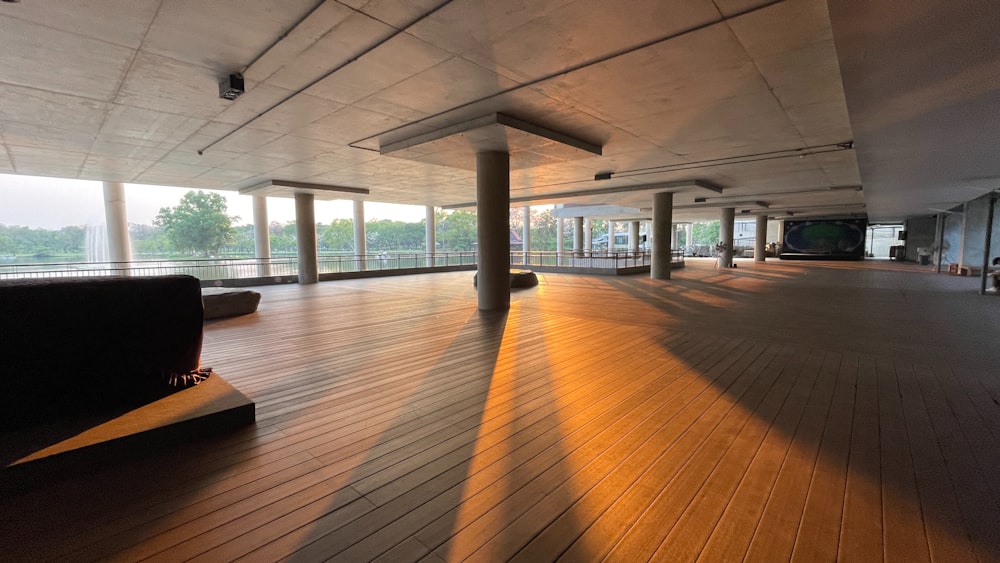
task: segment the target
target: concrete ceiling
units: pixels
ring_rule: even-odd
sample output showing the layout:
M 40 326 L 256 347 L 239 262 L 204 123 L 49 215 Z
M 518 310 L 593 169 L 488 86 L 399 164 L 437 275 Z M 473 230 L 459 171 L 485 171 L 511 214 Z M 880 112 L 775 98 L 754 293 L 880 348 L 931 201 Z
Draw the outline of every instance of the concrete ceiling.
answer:
M 927 208 L 969 200 L 1000 178 L 1000 162 L 990 144 L 999 129 L 1000 49 L 997 45 L 998 3 L 990 0 L 890 1 L 812 0 L 539 0 L 525 1 L 421 0 L 75 0 L 71 2 L 24 1 L 0 4 L 0 172 L 237 191 L 274 180 L 367 189 L 371 201 L 443 206 L 475 201 L 475 176 L 464 157 L 427 154 L 434 150 L 456 151 L 456 143 L 409 147 L 405 159 L 379 154 L 382 147 L 499 112 L 601 147 L 601 154 L 548 152 L 511 172 L 511 197 L 542 203 L 610 204 L 648 209 L 657 184 L 701 181 L 723 188 L 722 194 L 680 189 L 674 197 L 678 220 L 718 217 L 718 206 L 765 201 L 769 215 L 865 213 L 877 221 L 931 213 Z M 247 92 L 234 102 L 218 98 L 218 83 L 234 71 L 244 74 Z M 611 172 L 611 179 L 595 181 L 594 174 Z M 854 140 L 856 150 L 837 145 Z

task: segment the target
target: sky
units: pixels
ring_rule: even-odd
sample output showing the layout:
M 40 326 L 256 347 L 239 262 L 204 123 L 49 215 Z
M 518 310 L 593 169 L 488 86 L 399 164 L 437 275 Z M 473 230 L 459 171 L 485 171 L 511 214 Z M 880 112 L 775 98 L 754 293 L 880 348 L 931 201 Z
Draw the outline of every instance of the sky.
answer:
M 104 223 L 103 187 L 102 182 L 0 174 L 0 224 L 11 226 L 15 225 L 35 228 L 56 229 L 71 225 L 98 225 Z M 125 184 L 126 211 L 128 223 L 151 224 L 161 207 L 174 207 L 189 189 L 175 187 Z M 385 219 L 416 222 L 425 218 L 425 207 L 372 202 L 365 202 L 365 221 Z M 315 205 L 316 222 L 327 223 L 339 218 L 353 218 L 353 204 L 350 200 L 332 201 L 317 201 Z M 240 217 L 238 224 L 252 224 L 252 198 L 232 191 L 216 191 L 227 199 L 228 215 Z M 294 200 L 290 198 L 268 198 L 268 220 L 282 223 L 294 220 Z

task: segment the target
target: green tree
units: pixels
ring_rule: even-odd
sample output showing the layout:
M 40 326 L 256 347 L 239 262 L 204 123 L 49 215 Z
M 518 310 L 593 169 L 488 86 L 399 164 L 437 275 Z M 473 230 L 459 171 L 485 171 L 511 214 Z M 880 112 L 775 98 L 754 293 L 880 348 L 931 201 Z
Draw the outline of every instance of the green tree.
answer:
M 710 222 L 695 222 L 692 226 L 692 244 L 696 245 L 715 246 L 720 240 L 720 225 L 719 221 L 712 221 Z
M 478 234 L 477 227 L 477 217 L 475 213 L 458 210 L 445 214 L 439 215 L 436 238 L 441 243 L 441 250 L 448 251 L 469 251 L 475 248 Z
M 242 225 L 234 227 L 234 236 L 231 243 L 225 249 L 226 253 L 234 254 L 242 256 L 253 256 L 255 253 L 255 240 L 254 225 L 250 224 L 248 225 Z
M 167 237 L 163 228 L 151 225 L 129 223 L 129 234 L 134 252 L 137 256 L 154 256 L 168 254 L 171 250 L 171 244 Z
M 400 221 L 382 220 L 366 222 L 366 243 L 369 251 L 410 251 L 423 250 L 426 244 L 424 222 L 414 223 L 408 223 Z
M 187 192 L 182 198 L 178 206 L 171 208 L 161 208 L 153 223 L 157 226 L 163 227 L 169 240 L 176 250 L 183 252 L 201 253 L 205 256 L 217 255 L 221 248 L 233 241 L 234 233 L 232 222 L 239 218 L 226 215 L 227 208 L 224 198 L 218 194 L 199 191 Z
M 551 213 L 549 209 L 539 211 L 533 210 L 531 214 L 531 249 L 541 251 L 555 251 L 557 246 L 556 240 L 557 236 L 557 219 Z
M 276 222 L 271 222 L 269 227 L 270 235 L 270 245 L 273 253 L 294 254 L 297 250 L 297 239 L 295 222 L 291 221 L 284 224 Z
M 325 249 L 333 251 L 354 251 L 354 239 L 353 220 L 349 219 L 335 219 L 327 226 L 323 230 L 319 236 Z

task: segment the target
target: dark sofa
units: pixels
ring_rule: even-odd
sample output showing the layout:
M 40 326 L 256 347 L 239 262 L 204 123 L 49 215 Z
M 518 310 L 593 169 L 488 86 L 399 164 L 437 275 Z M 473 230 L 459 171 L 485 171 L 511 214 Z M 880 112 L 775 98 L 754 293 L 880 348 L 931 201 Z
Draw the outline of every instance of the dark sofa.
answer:
M 0 282 L 0 431 L 17 428 L 84 413 L 113 411 L 155 400 L 197 381 L 202 341 L 203 308 L 199 280 L 190 276 L 164 276 L 14 280 Z

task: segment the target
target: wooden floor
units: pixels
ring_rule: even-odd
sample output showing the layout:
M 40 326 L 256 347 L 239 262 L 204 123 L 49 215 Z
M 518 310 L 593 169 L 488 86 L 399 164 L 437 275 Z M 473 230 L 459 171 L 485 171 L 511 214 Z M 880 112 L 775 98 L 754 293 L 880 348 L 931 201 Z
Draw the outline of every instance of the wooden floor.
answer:
M 0 559 L 7 561 L 361 560 L 676 561 L 1000 561 L 1000 299 L 976 295 L 977 280 L 929 273 L 928 268 L 887 263 L 741 263 L 735 270 L 715 270 L 712 263 L 693 260 L 666 283 L 639 276 L 618 278 L 541 274 L 539 287 L 515 292 L 507 315 L 477 313 L 471 272 L 265 287 L 258 314 L 207 324 L 203 361 L 257 402 L 257 427 L 173 449 L 145 459 L 115 461 L 99 472 L 77 475 L 0 499 Z

